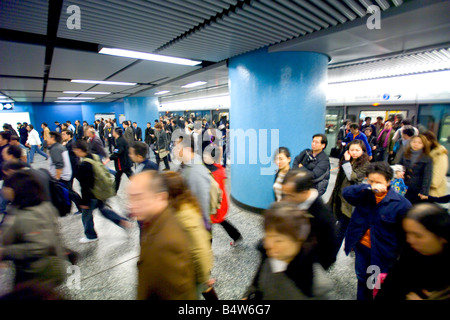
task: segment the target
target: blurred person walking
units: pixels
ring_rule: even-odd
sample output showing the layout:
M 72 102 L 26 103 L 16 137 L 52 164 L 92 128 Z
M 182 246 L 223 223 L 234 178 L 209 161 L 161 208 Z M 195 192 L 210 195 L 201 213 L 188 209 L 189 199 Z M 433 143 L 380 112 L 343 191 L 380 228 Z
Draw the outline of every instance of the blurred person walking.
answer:
M 138 264 L 138 277 L 137 300 L 197 300 L 196 284 L 197 280 L 191 252 L 189 237 L 183 229 L 175 215 L 174 209 L 169 204 L 169 192 L 164 180 L 157 171 L 145 171 L 131 177 L 128 192 L 130 211 L 133 216 L 144 225 L 141 237 L 141 246 Z
M 29 147 L 30 147 L 30 151 L 28 160 L 28 164 L 29 164 L 33 163 L 34 157 L 34 156 L 36 152 L 41 155 L 47 160 L 48 160 L 49 156 L 44 152 L 41 149 L 41 140 L 40 140 L 38 132 L 35 130 L 33 125 L 29 124 L 27 127 L 28 133 L 28 138 L 25 145 Z
M 155 126 L 155 148 L 156 162 L 159 168 L 160 163 L 162 159 L 164 162 L 165 168 L 166 170 L 170 170 L 169 161 L 168 154 L 169 156 L 169 146 L 170 142 L 168 136 L 161 123 L 157 123 Z
M 446 177 L 448 169 L 449 164 L 448 153 L 447 149 L 439 143 L 435 134 L 430 131 L 428 131 L 423 134 L 426 138 L 430 145 L 430 156 L 432 160 L 433 164 L 432 169 L 432 176 L 430 188 L 429 192 L 429 196 L 436 197 L 442 197 L 447 195 L 447 181 Z
M 275 151 L 274 161 L 278 168 L 277 173 L 276 171 L 273 187 L 276 202 L 281 201 L 282 197 L 282 184 L 284 179 L 286 175 L 291 169 L 290 167 L 291 157 L 289 149 L 285 147 L 280 147 Z

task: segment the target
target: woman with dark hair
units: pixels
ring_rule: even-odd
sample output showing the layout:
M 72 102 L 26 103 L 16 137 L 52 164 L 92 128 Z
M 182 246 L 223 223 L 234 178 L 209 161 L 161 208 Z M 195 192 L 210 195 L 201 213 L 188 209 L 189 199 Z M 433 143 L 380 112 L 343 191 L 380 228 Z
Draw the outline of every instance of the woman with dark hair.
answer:
M 429 155 L 430 153 L 430 147 L 427 139 L 423 134 L 412 138 L 410 143 L 406 147 L 403 155 L 398 164 L 405 166 L 405 173 L 399 178 L 403 178 L 405 183 L 408 188 L 405 197 L 413 204 L 422 202 L 419 195 L 428 196 L 431 185 L 432 178 L 433 162 Z
M 273 204 L 264 214 L 264 244 L 262 249 L 262 260 L 252 284 L 248 289 L 244 297 L 249 299 L 260 300 L 291 300 L 324 299 L 332 287 L 328 281 L 318 281 L 323 275 L 324 271 L 319 264 L 315 262 L 315 251 L 316 241 L 311 235 L 310 215 L 305 211 L 298 209 L 297 204 L 281 201 Z
M 442 208 L 434 204 L 424 203 L 416 205 L 408 211 L 402 223 L 406 236 L 407 245 L 399 260 L 388 274 L 379 292 L 376 296 L 376 300 L 450 300 L 450 252 L 449 248 L 450 234 L 450 215 Z
M 277 149 L 274 158 L 276 166 L 277 164 L 278 169 L 276 173 L 273 188 L 275 196 L 276 202 L 281 201 L 282 197 L 282 184 L 286 175 L 290 169 L 291 155 L 289 149 L 285 147 L 281 147 Z
M 342 244 L 353 210 L 352 205 L 347 202 L 342 195 L 342 191 L 345 187 L 362 183 L 366 175 L 366 170 L 370 163 L 369 157 L 366 152 L 366 148 L 365 144 L 362 140 L 356 139 L 348 143 L 348 149 L 344 154 L 340 162 L 334 189 L 330 198 L 328 204 L 336 216 L 338 222 L 337 226 L 336 253 L 338 253 Z
M 58 215 L 56 208 L 46 200 L 46 196 L 42 185 L 31 172 L 20 170 L 7 178 L 4 182 L 2 191 L 6 199 L 10 201 L 11 205 L 8 209 L 8 214 L 1 228 L 2 238 L 0 250 L 0 260 L 9 260 L 13 262 L 16 270 L 15 277 L 15 285 L 34 280 L 55 285 L 61 284 L 65 277 L 65 265 L 67 261 L 59 234 Z

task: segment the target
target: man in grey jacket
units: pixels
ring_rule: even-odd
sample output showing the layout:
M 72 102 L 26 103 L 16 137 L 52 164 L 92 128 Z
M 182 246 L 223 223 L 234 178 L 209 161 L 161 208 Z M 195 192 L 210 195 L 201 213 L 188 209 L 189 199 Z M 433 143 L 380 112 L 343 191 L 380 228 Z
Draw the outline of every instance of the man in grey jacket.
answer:
M 128 121 L 125 121 L 121 124 L 123 124 L 124 131 L 123 136 L 126 141 L 127 142 L 129 146 L 134 142 L 134 132 L 130 125 Z
M 195 152 L 195 145 L 193 137 L 183 133 L 178 135 L 177 134 L 178 139 L 173 150 L 174 156 L 182 163 L 180 171 L 191 191 L 196 197 L 200 205 L 202 210 L 204 223 L 207 230 L 211 231 L 210 214 L 210 199 L 211 175 L 209 171 L 203 163 L 201 155 Z

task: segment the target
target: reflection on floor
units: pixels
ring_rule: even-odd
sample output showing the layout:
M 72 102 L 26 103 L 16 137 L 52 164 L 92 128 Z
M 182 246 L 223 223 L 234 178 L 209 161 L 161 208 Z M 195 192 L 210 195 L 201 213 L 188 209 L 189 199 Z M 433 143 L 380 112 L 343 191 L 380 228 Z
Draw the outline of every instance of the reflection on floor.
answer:
M 59 289 L 68 299 L 83 300 L 131 300 L 136 298 L 137 274 L 136 264 L 138 260 L 139 250 L 138 227 L 136 223 L 129 232 L 122 229 L 103 217 L 99 211 L 95 209 L 94 214 L 95 228 L 99 237 L 99 241 L 87 244 L 79 244 L 78 240 L 84 236 L 81 215 L 69 215 L 60 219 L 61 231 L 65 246 L 81 254 L 76 268 L 68 269 L 69 281 Z M 231 240 L 220 225 L 213 225 L 213 249 L 215 260 L 212 276 L 216 279 L 215 289 L 220 299 L 227 300 L 241 299 L 244 292 L 252 280 L 260 260 L 260 253 L 255 249 L 262 236 L 262 216 L 240 209 L 231 202 L 228 217 L 229 221 L 239 229 L 243 236 L 244 240 L 234 248 L 229 245 Z M 345 256 L 341 249 L 337 258 L 337 262 L 329 269 L 329 275 L 335 284 L 335 299 L 356 299 L 356 279 L 354 269 L 354 258 Z M 126 194 L 126 188 L 129 181 L 124 174 L 118 195 L 107 202 L 119 214 L 125 216 L 127 199 Z M 0 269 L 0 295 L 11 290 L 11 280 L 14 272 L 8 263 L 4 263 Z M 328 200 L 334 186 L 337 170 L 332 172 L 331 182 L 323 199 Z M 37 168 L 49 166 L 41 155 L 36 155 L 33 167 Z M 75 180 L 74 185 L 75 190 L 79 192 L 79 184 Z M 333 160 L 332 167 L 336 167 L 337 162 Z M 79 285 L 74 281 L 79 276 Z

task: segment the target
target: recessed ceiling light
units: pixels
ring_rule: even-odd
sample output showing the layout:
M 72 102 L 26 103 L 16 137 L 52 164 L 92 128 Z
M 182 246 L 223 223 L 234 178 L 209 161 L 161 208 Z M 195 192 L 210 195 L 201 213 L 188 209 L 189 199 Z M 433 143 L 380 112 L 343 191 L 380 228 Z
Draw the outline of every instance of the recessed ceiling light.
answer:
M 208 83 L 203 81 L 202 81 L 198 81 L 196 82 L 190 83 L 183 86 L 181 87 L 184 88 L 190 88 L 202 85 Z
M 99 84 L 112 85 L 116 85 L 133 86 L 137 84 L 138 83 L 124 82 L 105 81 L 95 80 L 71 80 L 71 82 L 78 83 L 84 83 Z
M 199 61 L 175 57 L 160 55 L 148 53 L 129 50 L 120 49 L 116 48 L 103 48 L 98 52 L 101 54 L 105 54 L 109 55 L 125 57 L 146 60 L 161 62 L 177 64 L 184 65 L 193 66 L 203 63 Z
M 104 95 L 111 94 L 111 92 L 93 92 L 77 91 L 63 91 L 63 93 L 72 94 L 85 94 L 100 95 Z
M 74 101 L 60 100 L 55 101 L 53 102 L 60 103 L 78 103 L 85 102 L 87 101 L 82 101 L 78 100 Z
M 58 99 L 67 99 L 82 100 L 91 100 L 96 98 L 93 97 L 58 97 Z
M 167 90 L 163 90 L 163 91 L 156 92 L 155 95 L 159 95 L 171 92 Z

